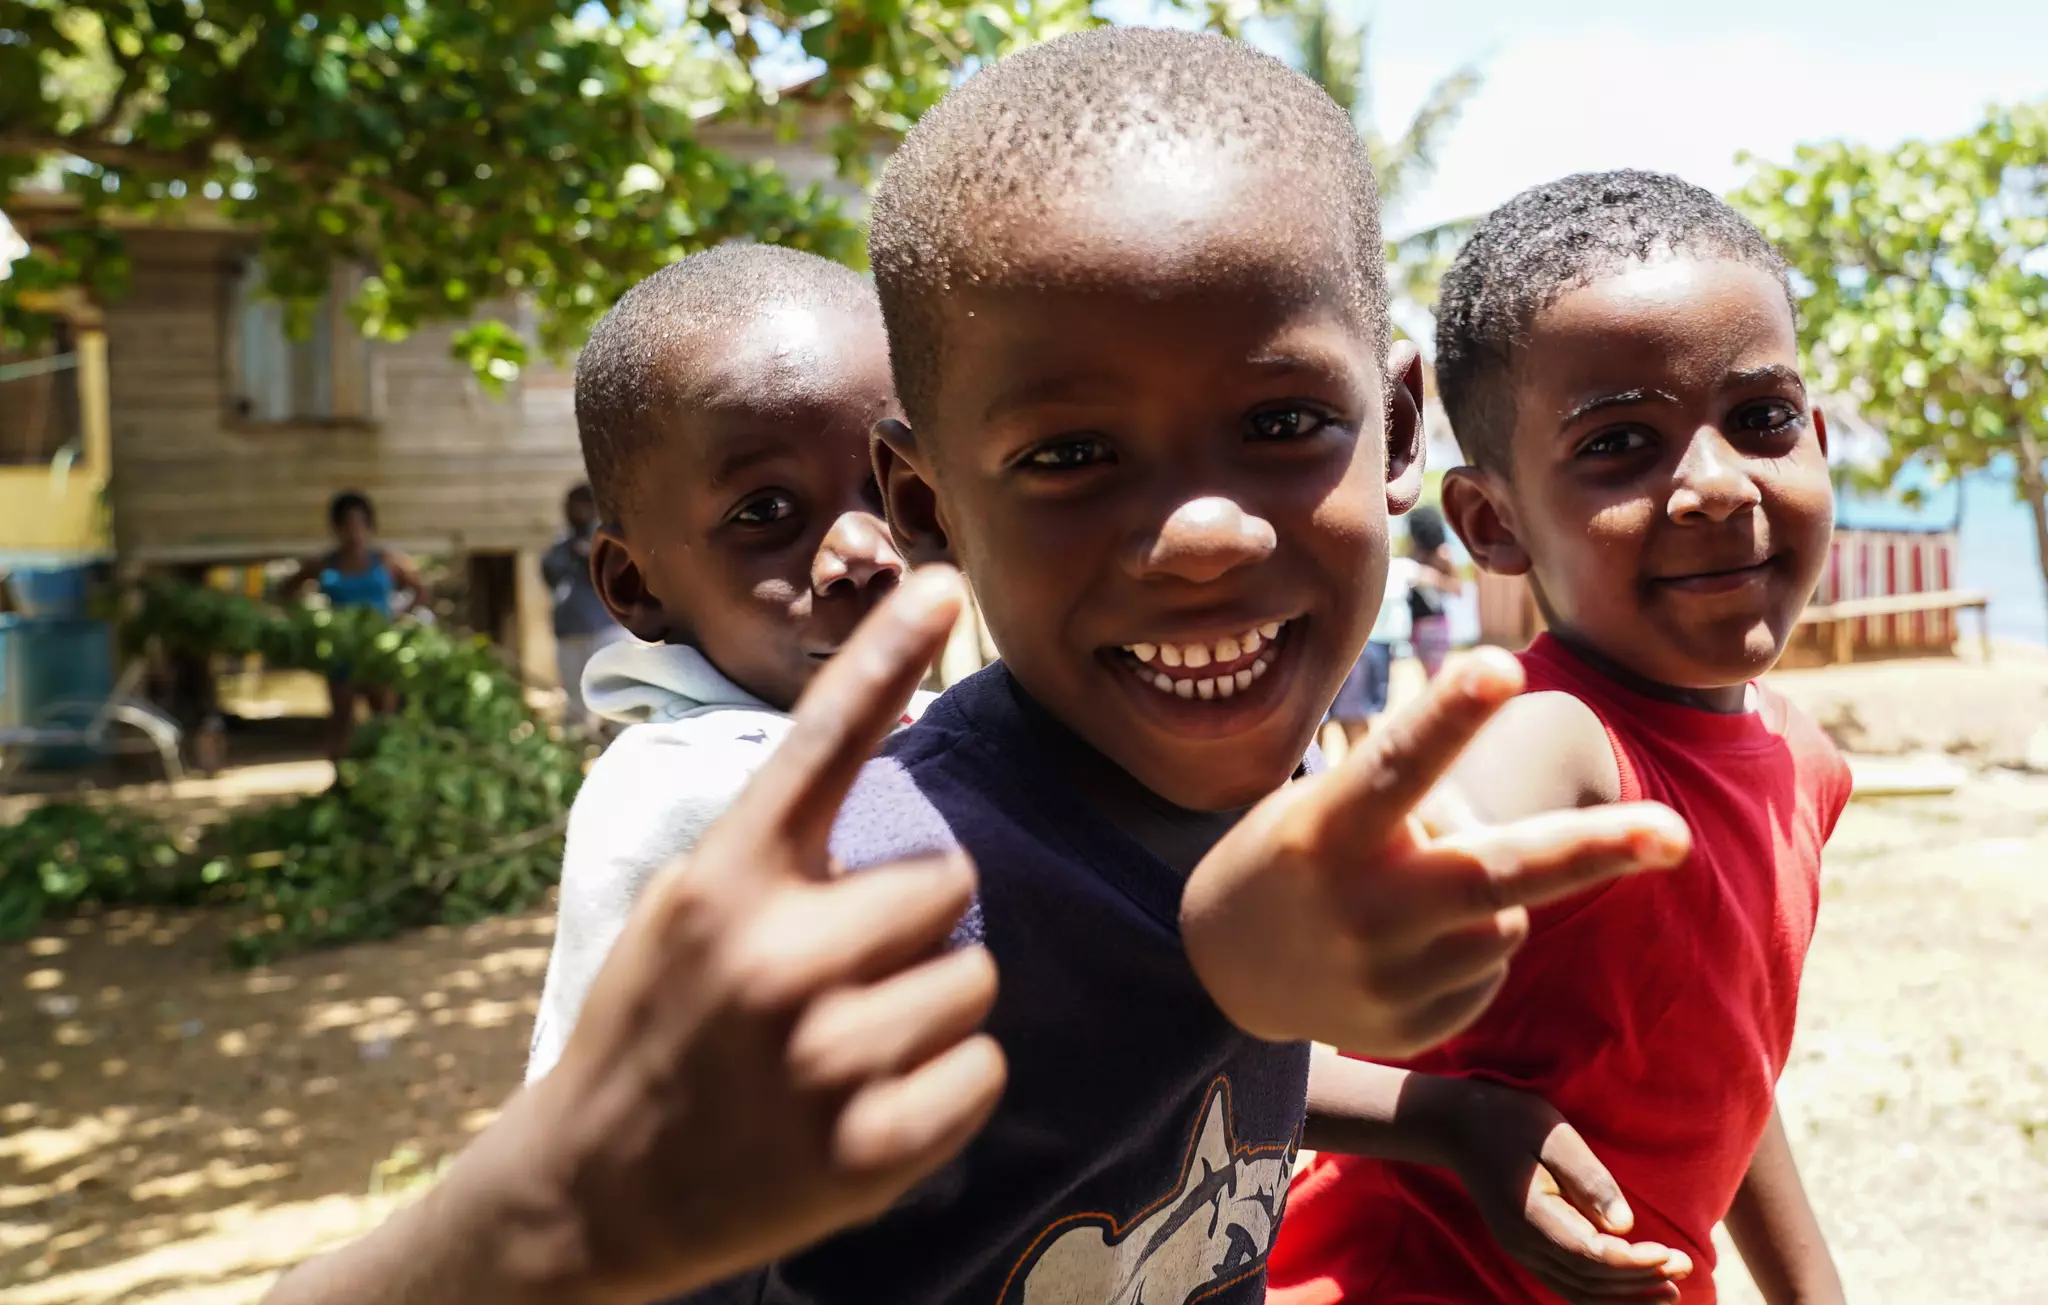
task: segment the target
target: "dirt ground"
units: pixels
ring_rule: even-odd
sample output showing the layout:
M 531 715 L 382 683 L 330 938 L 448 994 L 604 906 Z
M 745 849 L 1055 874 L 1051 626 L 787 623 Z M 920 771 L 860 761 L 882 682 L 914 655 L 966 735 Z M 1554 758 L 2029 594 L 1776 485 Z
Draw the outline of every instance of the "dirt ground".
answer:
M 30 942 L 0 947 L 0 1305 L 232 1305 L 257 1299 L 278 1268 L 368 1227 L 487 1120 L 519 1075 L 549 943 L 548 916 L 515 917 L 236 971 L 222 962 L 223 921 L 211 915 L 114 912 L 55 924 Z M 1808 1184 L 1857 1305 L 2037 1305 L 2048 1300 L 2048 777 L 2010 770 L 2048 719 L 2048 660 L 2004 659 L 1995 667 L 1909 662 L 1785 676 L 1785 688 L 1866 752 L 1944 751 L 1969 765 L 1970 776 L 1955 795 L 1857 801 L 1829 850 L 1820 930 L 1810 962 L 1797 1045 L 1780 1094 Z M 1723 1300 L 1742 1305 L 1758 1300 L 1732 1256 L 1721 1271 Z

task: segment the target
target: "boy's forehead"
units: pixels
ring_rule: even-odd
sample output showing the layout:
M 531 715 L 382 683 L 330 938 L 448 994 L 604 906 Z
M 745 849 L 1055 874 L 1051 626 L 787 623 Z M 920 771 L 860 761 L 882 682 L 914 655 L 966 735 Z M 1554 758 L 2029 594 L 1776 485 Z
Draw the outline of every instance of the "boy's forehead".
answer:
M 1132 152 L 1122 166 L 1017 208 L 961 217 L 979 233 L 965 253 L 967 280 L 982 287 L 1055 286 L 1168 295 L 1239 284 L 1303 296 L 1356 294 L 1355 238 L 1345 197 L 1337 183 L 1240 149 L 1180 139 Z

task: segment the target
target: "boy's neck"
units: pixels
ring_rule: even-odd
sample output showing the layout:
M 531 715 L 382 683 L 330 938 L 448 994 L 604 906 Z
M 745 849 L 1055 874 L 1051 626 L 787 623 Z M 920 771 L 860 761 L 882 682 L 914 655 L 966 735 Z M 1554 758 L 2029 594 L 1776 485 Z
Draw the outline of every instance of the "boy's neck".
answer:
M 1551 627 L 1548 634 L 1597 672 L 1641 696 L 1715 714 L 1738 715 L 1754 710 L 1748 681 L 1731 685 L 1706 688 L 1685 688 L 1669 685 L 1640 675 L 1567 628 Z

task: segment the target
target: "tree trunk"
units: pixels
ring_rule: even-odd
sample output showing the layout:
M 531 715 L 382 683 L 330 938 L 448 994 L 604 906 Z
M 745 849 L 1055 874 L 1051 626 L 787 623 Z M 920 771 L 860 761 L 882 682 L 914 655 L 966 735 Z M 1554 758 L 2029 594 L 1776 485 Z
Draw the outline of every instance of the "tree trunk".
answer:
M 2020 450 L 2018 473 L 2022 492 L 2031 509 L 2037 548 L 2037 563 L 2043 576 L 2044 588 L 2048 588 L 2048 480 L 2044 480 L 2040 446 L 2029 428 L 2023 425 L 2018 430 Z

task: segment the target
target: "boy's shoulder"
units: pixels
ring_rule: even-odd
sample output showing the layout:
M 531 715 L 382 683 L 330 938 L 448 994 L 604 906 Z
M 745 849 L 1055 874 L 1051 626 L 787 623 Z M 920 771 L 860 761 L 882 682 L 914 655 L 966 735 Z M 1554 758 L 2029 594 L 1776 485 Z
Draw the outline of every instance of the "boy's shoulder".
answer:
M 1003 670 L 994 666 L 953 686 L 942 695 L 924 695 L 906 714 L 914 719 L 885 742 L 879 754 L 863 767 L 839 813 L 832 838 L 833 855 L 844 867 L 857 868 L 897 859 L 953 851 L 962 844 L 955 824 L 975 821 L 982 809 L 996 807 L 1013 757 L 1013 716 L 1002 709 L 1007 691 Z

